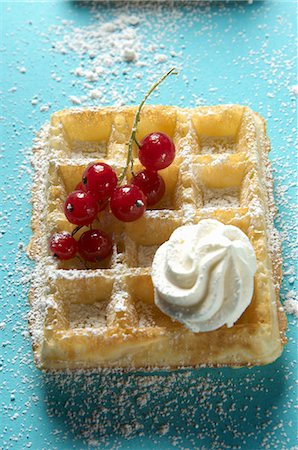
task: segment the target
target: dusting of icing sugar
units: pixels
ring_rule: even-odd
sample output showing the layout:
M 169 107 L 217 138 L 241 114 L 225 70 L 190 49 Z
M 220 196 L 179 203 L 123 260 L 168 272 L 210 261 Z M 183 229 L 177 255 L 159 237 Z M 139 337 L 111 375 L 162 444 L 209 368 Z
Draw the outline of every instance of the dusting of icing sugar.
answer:
M 290 87 L 289 88 L 290 92 L 296 96 L 298 96 L 298 85 L 294 85 Z
M 70 100 L 73 105 L 80 105 L 82 103 L 81 99 L 76 96 L 73 95 L 69 97 Z
M 204 186 L 202 189 L 203 199 L 203 208 L 213 209 L 234 208 L 238 208 L 240 205 L 240 189 L 236 187 L 234 188 L 220 188 L 210 189 Z
M 192 151 L 191 142 L 190 144 L 189 139 L 184 138 L 184 142 L 180 142 L 180 148 L 181 146 L 180 155 L 184 157 L 185 157 L 191 153 Z
M 215 158 L 211 161 L 211 166 L 219 166 L 223 164 L 227 161 L 229 157 L 228 153 L 225 153 L 221 154 L 217 154 Z
M 106 309 L 108 302 L 102 301 L 104 302 L 98 302 L 91 304 L 85 304 L 70 303 L 69 306 L 69 316 L 68 314 L 70 328 L 74 329 L 79 328 L 84 328 L 92 330 L 104 327 L 106 326 Z
M 116 67 L 118 63 L 125 62 L 142 68 L 143 64 L 139 56 L 142 52 L 142 44 L 139 35 L 139 27 L 142 20 L 139 16 L 128 14 L 122 14 L 108 22 L 103 21 L 100 14 L 95 13 L 96 23 L 85 27 L 80 28 L 73 26 L 69 21 L 67 24 L 67 33 L 64 26 L 58 25 L 54 25 L 50 27 L 50 32 L 59 38 L 51 45 L 55 51 L 64 55 L 75 54 L 79 56 L 82 61 L 82 64 L 72 69 L 74 76 L 83 81 L 85 90 L 88 95 L 75 96 L 73 95 L 69 97 L 70 101 L 76 105 L 80 105 L 92 100 L 97 100 L 100 98 L 102 102 L 106 102 L 116 104 L 122 104 L 117 91 L 107 91 L 105 84 L 106 77 L 118 75 Z M 87 68 L 83 60 L 87 58 Z M 94 88 L 97 83 L 100 87 Z
M 156 327 L 156 321 L 154 318 L 154 310 L 157 310 L 156 306 L 152 304 L 148 304 L 144 302 L 140 301 L 137 300 L 135 304 L 138 315 L 139 320 L 138 321 L 138 327 L 142 328 L 151 327 Z M 159 312 L 158 310 L 158 314 L 160 314 Z
M 237 144 L 234 139 L 234 138 L 225 137 L 221 138 L 207 137 L 202 136 L 200 137 L 201 149 L 201 153 L 204 154 L 228 153 L 236 153 L 237 149 Z
M 144 246 L 140 245 L 138 248 L 138 266 L 143 267 L 151 267 L 154 256 L 156 251 L 158 247 L 158 245 L 152 246 Z
M 183 205 L 182 210 L 183 217 L 182 218 L 182 223 L 185 225 L 190 224 L 194 221 L 196 214 L 196 209 L 194 205 L 195 204 L 189 203 Z
M 284 303 L 284 306 L 287 313 L 290 314 L 294 315 L 294 317 L 298 318 L 298 307 L 297 292 L 290 290 L 286 295 L 286 299 Z
M 110 306 L 113 306 L 114 311 L 117 312 L 126 311 L 127 309 L 125 302 L 125 295 L 126 295 L 123 291 L 113 292 L 112 303 L 114 303 Z
M 97 158 L 106 157 L 107 148 L 107 144 L 104 142 L 100 143 L 96 142 L 78 141 L 72 141 L 71 149 L 74 153 L 78 153 L 80 156 L 85 153 L 89 154 L 93 153 L 97 155 Z

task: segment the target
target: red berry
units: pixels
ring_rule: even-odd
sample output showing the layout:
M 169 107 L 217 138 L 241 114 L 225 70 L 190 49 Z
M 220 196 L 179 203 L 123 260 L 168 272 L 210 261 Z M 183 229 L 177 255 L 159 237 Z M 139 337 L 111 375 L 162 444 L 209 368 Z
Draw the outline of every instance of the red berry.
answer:
M 105 209 L 108 204 L 108 199 L 104 200 L 102 200 L 98 201 L 98 211 L 101 211 Z M 74 190 L 77 191 L 75 190 L 85 191 L 86 193 L 86 186 L 82 183 L 84 182 L 81 182 L 77 184 Z
M 115 217 L 122 221 L 126 222 L 130 222 L 136 220 L 141 217 L 144 213 L 146 209 L 146 198 L 144 194 L 138 186 L 132 185 L 126 185 L 120 187 L 115 190 L 111 198 L 110 203 L 111 210 Z
M 159 202 L 163 196 L 165 192 L 165 184 L 163 178 L 156 172 L 145 169 L 145 170 L 138 172 L 132 179 L 131 183 L 134 185 L 139 187 L 146 196 L 147 204 L 149 207 Z
M 112 242 L 109 236 L 105 233 L 99 230 L 88 230 L 82 234 L 78 242 L 78 249 L 80 254 L 85 260 L 93 262 L 104 259 L 111 255 L 112 251 Z
M 50 249 L 54 256 L 61 260 L 67 260 L 72 258 L 76 255 L 78 248 L 77 241 L 73 238 L 71 234 L 67 232 L 62 232 L 60 233 L 56 233 L 51 237 L 49 245 Z
M 79 182 L 76 186 L 74 190 L 86 191 L 86 189 L 85 185 L 81 182 Z
M 175 147 L 173 142 L 166 134 L 159 132 L 155 132 L 146 136 L 141 142 L 139 150 L 139 159 L 143 166 L 151 170 L 155 171 L 163 169 L 169 166 L 173 161 L 175 157 Z
M 113 192 L 116 187 L 118 179 L 115 171 L 108 165 L 104 163 L 99 162 L 89 164 L 85 170 L 82 179 L 87 191 L 91 193 L 98 201 L 107 199 L 111 196 Z
M 94 197 L 90 193 L 82 191 L 75 191 L 70 193 L 65 201 L 64 210 L 65 215 L 69 222 L 81 226 L 85 225 L 89 225 L 96 217 L 98 213 L 98 205 Z

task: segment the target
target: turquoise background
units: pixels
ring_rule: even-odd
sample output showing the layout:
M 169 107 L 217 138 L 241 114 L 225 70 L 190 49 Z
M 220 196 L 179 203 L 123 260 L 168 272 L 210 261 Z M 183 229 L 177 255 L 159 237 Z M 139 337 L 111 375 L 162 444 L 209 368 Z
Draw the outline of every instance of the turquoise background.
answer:
M 297 272 L 294 238 L 297 215 L 295 200 L 297 193 L 297 162 L 295 158 L 296 96 L 290 88 L 297 84 L 296 39 L 297 2 L 213 3 L 209 4 L 132 6 L 108 4 L 92 8 L 91 2 L 1 2 L 1 112 L 0 265 L 1 275 L 0 350 L 0 447 L 4 449 L 80 449 L 84 448 L 167 449 L 257 449 L 262 448 L 297 449 L 296 381 L 297 377 L 297 319 L 289 314 L 288 344 L 279 360 L 268 366 L 254 369 L 189 371 L 176 373 L 134 374 L 45 375 L 36 370 L 32 361 L 30 340 L 28 336 L 26 318 L 28 308 L 27 299 L 32 264 L 26 258 L 25 249 L 30 236 L 30 195 L 31 171 L 29 159 L 34 134 L 54 111 L 71 106 L 70 95 L 81 96 L 88 92 L 83 80 L 70 72 L 81 63 L 74 51 L 64 55 L 56 52 L 52 44 L 70 32 L 71 23 L 64 23 L 60 37 L 50 27 L 71 19 L 75 26 L 83 27 L 96 22 L 110 21 L 124 13 L 133 14 L 140 19 L 135 26 L 143 47 L 142 59 L 148 66 L 138 67 L 133 63 L 116 62 L 114 74 L 93 86 L 103 88 L 107 93 L 117 90 L 120 98 L 127 91 L 126 103 L 138 103 L 151 82 L 174 64 L 181 70 L 178 77 L 169 79 L 151 98 L 151 102 L 192 106 L 196 104 L 239 103 L 251 106 L 266 118 L 272 146 L 271 158 L 274 168 L 276 199 L 279 210 L 276 223 L 283 239 L 284 277 L 281 295 L 283 301 L 292 297 L 295 287 L 293 278 Z M 167 61 L 156 64 L 147 49 L 150 42 L 156 43 L 159 53 L 167 55 Z M 108 104 L 108 94 L 105 101 L 96 100 L 94 104 Z M 48 105 L 49 109 L 41 112 L 42 105 Z M 133 77 L 140 71 L 142 80 Z M 94 9 L 101 15 L 96 20 Z M 83 62 L 88 68 L 88 56 Z

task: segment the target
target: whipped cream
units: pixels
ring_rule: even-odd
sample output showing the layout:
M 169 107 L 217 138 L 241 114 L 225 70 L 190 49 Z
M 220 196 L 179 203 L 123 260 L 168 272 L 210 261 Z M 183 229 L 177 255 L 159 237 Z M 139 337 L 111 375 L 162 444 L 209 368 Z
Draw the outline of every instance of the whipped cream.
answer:
M 254 276 L 256 269 L 256 257 L 252 246 L 247 236 L 237 227 L 223 224 L 216 220 L 208 219 L 200 221 L 197 225 L 188 225 L 177 228 L 172 234 L 169 240 L 159 247 L 154 257 L 152 268 L 152 278 L 155 290 L 155 303 L 165 314 L 182 323 L 193 332 L 209 331 L 217 329 L 224 325 L 231 328 L 251 302 L 254 286 Z

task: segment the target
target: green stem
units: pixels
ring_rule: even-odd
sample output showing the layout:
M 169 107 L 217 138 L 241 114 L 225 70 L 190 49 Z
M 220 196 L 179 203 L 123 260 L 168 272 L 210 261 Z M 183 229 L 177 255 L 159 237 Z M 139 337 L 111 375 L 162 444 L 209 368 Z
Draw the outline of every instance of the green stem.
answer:
M 166 73 L 156 82 L 154 83 L 144 97 L 139 106 L 136 112 L 133 125 L 131 134 L 128 145 L 128 151 L 126 165 L 122 173 L 119 178 L 118 183 L 120 186 L 126 175 L 129 165 L 132 175 L 133 173 L 133 157 L 132 153 L 133 149 L 133 145 L 134 141 L 139 147 L 139 144 L 136 138 L 137 128 L 138 123 L 140 120 L 140 114 L 143 106 L 148 98 L 151 94 L 168 76 L 172 74 L 176 75 L 178 73 L 176 69 L 172 68 Z

